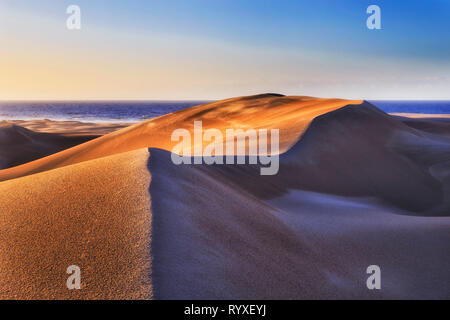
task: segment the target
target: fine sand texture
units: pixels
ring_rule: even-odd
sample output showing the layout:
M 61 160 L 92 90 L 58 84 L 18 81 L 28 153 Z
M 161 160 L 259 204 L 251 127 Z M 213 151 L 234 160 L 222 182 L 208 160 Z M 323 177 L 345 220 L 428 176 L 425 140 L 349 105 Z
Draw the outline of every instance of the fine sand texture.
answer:
M 20 166 L 0 171 L 0 255 L 0 299 L 127 299 L 450 299 L 450 127 L 442 119 L 414 119 L 386 114 L 367 102 L 265 94 L 224 100 L 183 110 L 116 131 L 72 148 Z M 191 131 L 195 120 L 202 120 L 204 129 L 275 128 L 280 130 L 281 151 L 279 173 L 273 176 L 260 176 L 261 165 L 174 165 L 171 160 L 171 134 L 174 129 L 185 128 Z M 71 265 L 79 265 L 82 273 L 82 290 L 66 289 L 66 268 Z M 381 267 L 382 290 L 368 290 L 366 268 L 376 264 Z
M 151 283 L 151 228 L 150 197 L 148 191 L 150 176 L 146 167 L 148 156 L 147 150 L 139 150 L 102 159 L 90 161 L 28 177 L 8 181 L 0 184 L 0 299 L 150 299 L 153 294 Z M 77 265 L 81 268 L 82 290 L 67 290 L 66 281 L 69 276 L 65 270 L 72 265 Z

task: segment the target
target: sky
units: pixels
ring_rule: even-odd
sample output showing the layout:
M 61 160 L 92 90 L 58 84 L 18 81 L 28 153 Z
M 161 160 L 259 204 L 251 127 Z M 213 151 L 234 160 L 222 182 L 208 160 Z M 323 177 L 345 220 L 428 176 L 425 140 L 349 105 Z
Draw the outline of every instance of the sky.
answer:
M 171 0 L 69 0 L 0 0 L 0 100 L 186 100 L 217 99 L 268 92 L 297 95 L 359 99 L 450 99 L 450 0 Z M 66 10 L 69 5 L 78 5 L 81 10 L 81 30 L 69 30 L 66 26 L 67 15 Z M 377 4 L 381 10 L 381 30 L 369 30 L 366 25 L 368 5 Z

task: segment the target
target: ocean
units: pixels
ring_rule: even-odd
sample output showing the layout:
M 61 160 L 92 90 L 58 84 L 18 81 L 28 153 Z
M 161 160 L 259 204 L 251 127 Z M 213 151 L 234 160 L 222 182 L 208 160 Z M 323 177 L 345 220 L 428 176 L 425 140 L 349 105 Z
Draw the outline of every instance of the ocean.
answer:
M 93 102 L 0 102 L 0 120 L 25 120 L 46 119 L 58 121 L 104 122 L 138 122 L 153 118 L 176 111 L 208 102 L 209 101 L 153 101 L 131 102 L 122 101 L 118 102 L 99 101 Z M 438 114 L 450 114 L 450 101 L 368 101 L 387 113 L 415 113 Z
M 369 102 L 385 112 L 390 113 L 412 113 L 435 114 L 450 114 L 450 101 L 439 100 L 421 101 L 392 101 L 374 100 L 376 101 L 369 100 Z
M 158 101 L 128 102 L 124 101 L 116 102 L 101 101 L 89 102 L 11 102 L 0 101 L 0 120 L 34 120 L 45 119 L 57 121 L 105 122 L 111 123 L 122 122 L 139 122 L 183 109 L 208 102 L 206 101 Z

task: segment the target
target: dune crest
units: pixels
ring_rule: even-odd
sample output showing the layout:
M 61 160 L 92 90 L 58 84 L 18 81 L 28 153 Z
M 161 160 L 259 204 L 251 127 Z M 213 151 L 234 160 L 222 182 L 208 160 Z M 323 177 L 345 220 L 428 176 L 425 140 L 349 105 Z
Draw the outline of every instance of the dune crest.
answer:
M 0 290 L 0 299 L 148 299 L 152 297 L 151 270 L 151 213 L 150 209 L 151 201 L 148 190 L 151 178 L 147 169 L 148 151 L 144 149 L 112 156 L 107 158 L 89 161 L 58 169 L 0 183 Z M 66 286 L 67 275 L 66 268 L 72 265 L 80 266 L 82 274 L 82 290 L 68 290 Z
M 280 147 L 282 152 L 288 149 L 299 137 L 316 116 L 350 104 L 359 104 L 363 101 L 290 96 L 282 96 L 274 94 L 266 94 L 255 96 L 232 98 L 182 110 L 122 129 L 56 154 L 13 168 L 5 170 L 0 170 L 0 181 L 12 179 L 73 164 L 85 161 L 143 148 L 157 148 L 170 151 L 177 144 L 171 140 L 171 134 L 175 129 L 184 128 L 193 131 L 194 120 L 202 120 L 204 129 L 215 128 L 223 131 L 224 137 L 226 129 L 250 128 L 255 129 L 263 128 L 269 130 L 273 128 L 280 129 Z
M 230 99 L 180 111 L 118 131 L 57 154 L 8 170 L 0 171 L 0 177 L 11 179 L 0 183 L 0 268 L 0 297 L 24 299 L 36 298 L 105 299 L 133 298 L 148 299 L 448 299 L 450 278 L 450 216 L 450 126 L 431 120 L 414 121 L 388 115 L 366 102 L 266 95 Z M 194 120 L 202 120 L 205 127 L 231 128 L 244 127 L 279 128 L 284 153 L 280 155 L 280 170 L 276 176 L 260 176 L 259 165 L 175 165 L 171 160 L 170 131 L 180 127 L 191 129 Z M 86 277 L 81 291 L 67 291 L 65 267 L 79 264 Z M 366 268 L 374 263 L 382 269 L 382 290 L 368 290 Z

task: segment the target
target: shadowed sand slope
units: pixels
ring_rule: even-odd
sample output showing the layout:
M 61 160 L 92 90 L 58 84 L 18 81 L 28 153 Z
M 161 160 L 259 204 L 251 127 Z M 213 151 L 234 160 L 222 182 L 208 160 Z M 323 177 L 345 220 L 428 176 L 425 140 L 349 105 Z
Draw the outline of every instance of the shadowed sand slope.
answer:
M 450 298 L 448 269 L 450 265 L 450 221 L 448 217 L 415 217 L 403 215 L 395 208 L 372 197 L 345 197 L 300 190 L 287 190 L 284 195 L 268 200 L 254 196 L 254 191 L 267 182 L 256 177 L 253 184 L 242 187 L 242 177 L 253 172 L 249 166 L 240 166 L 241 177 L 217 171 L 217 167 L 202 165 L 172 165 L 169 152 L 152 149 L 149 164 L 152 180 L 150 191 L 152 199 L 153 232 L 152 249 L 154 298 L 163 299 L 363 299 Z M 366 268 L 374 263 L 382 269 L 382 291 L 368 290 Z
M 49 155 L 88 141 L 97 137 L 92 135 L 74 136 L 64 136 L 59 134 L 41 133 L 32 131 L 20 126 L 2 123 L 0 121 L 0 170 L 12 167 L 32 161 Z
M 253 128 L 280 129 L 280 147 L 283 152 L 296 141 L 314 117 L 349 104 L 358 104 L 362 101 L 355 101 L 336 99 L 323 99 L 308 97 L 287 97 L 271 94 L 236 98 L 219 101 L 183 110 L 119 130 L 57 154 L 17 167 L 5 170 L 0 170 L 0 181 L 7 180 L 27 175 L 119 153 L 150 147 L 171 150 L 178 142 L 171 141 L 171 134 L 175 129 L 183 128 L 193 131 L 194 120 L 202 120 L 204 129 L 215 128 L 224 131 L 229 128 L 240 129 Z
M 291 228 L 278 218 L 275 208 L 233 186 L 237 181 L 217 180 L 213 167 L 199 166 L 176 166 L 170 162 L 170 155 L 167 151 L 152 149 L 149 167 L 152 177 L 150 192 L 153 200 L 152 205 L 154 235 L 152 244 L 153 256 L 153 281 L 156 299 L 296 299 L 317 297 L 328 298 L 336 297 L 337 289 L 327 280 L 326 267 L 334 264 L 333 255 L 318 252 L 307 238 Z M 363 294 L 363 290 L 353 286 L 354 292 L 348 290 L 347 294 L 357 296 Z M 345 274 L 345 269 L 337 265 L 336 270 Z M 357 283 L 357 279 L 350 275 L 353 281 Z
M 153 267 L 155 298 L 173 298 L 278 299 L 377 298 L 390 299 L 449 298 L 450 236 L 449 202 L 450 170 L 450 141 L 446 136 L 447 130 L 443 128 L 436 134 L 419 130 L 382 112 L 367 102 L 357 106 L 348 106 L 315 118 L 300 140 L 287 152 L 281 155 L 279 173 L 274 176 L 260 176 L 259 165 L 208 166 L 172 165 L 169 153 L 162 150 L 152 150 L 149 165 L 153 182 L 150 187 L 154 220 Z M 373 264 L 380 265 L 383 275 L 383 291 L 366 290 L 367 267 Z
M 0 171 L 3 179 L 49 170 L 33 175 L 0 182 L 0 298 L 77 298 L 238 299 L 365 298 L 450 298 L 450 231 L 450 145 L 445 126 L 435 129 L 416 125 L 388 115 L 366 102 L 353 107 L 348 101 L 272 95 L 260 95 L 226 100 L 181 111 L 121 130 L 52 156 L 9 170 Z M 281 154 L 279 173 L 274 176 L 260 176 L 259 165 L 173 165 L 170 155 L 170 132 L 176 128 L 192 128 L 193 120 L 203 120 L 204 127 L 233 128 L 279 128 L 285 153 Z M 81 266 L 84 288 L 79 291 L 67 291 L 65 269 L 72 264 Z M 366 268 L 374 263 L 382 269 L 382 290 L 368 290 Z M 154 145 L 161 149 L 146 149 L 140 148 Z
M 280 168 L 278 174 L 273 176 L 260 176 L 260 166 L 217 166 L 216 170 L 217 174 L 239 180 L 238 186 L 261 198 L 268 199 L 283 195 L 291 189 L 298 189 L 354 197 L 374 197 L 404 210 L 407 214 L 426 215 L 450 215 L 449 186 L 450 140 L 446 135 L 446 129 L 439 134 L 422 131 L 412 127 L 384 113 L 366 102 L 357 106 L 347 106 L 320 116 L 314 119 L 302 138 L 285 153 L 280 155 Z
M 146 167 L 148 156 L 147 150 L 139 150 L 102 159 L 90 161 L 44 173 L 0 183 L 0 299 L 140 299 L 151 298 L 152 292 L 150 278 L 151 272 L 150 243 L 151 233 L 150 198 L 147 190 L 151 180 Z M 71 264 L 81 267 L 82 290 L 68 290 L 66 286 L 66 270 Z
M 162 150 L 152 150 L 149 165 L 153 182 L 150 187 L 154 225 L 153 258 L 153 280 L 156 298 L 203 299 L 211 298 L 240 299 L 300 299 L 304 298 L 427 299 L 449 298 L 450 236 L 449 204 L 450 146 L 445 129 L 438 135 L 416 129 L 382 112 L 367 102 L 361 105 L 345 107 L 316 118 L 299 141 L 287 153 L 280 155 L 280 170 L 277 176 L 259 176 L 259 166 L 242 165 L 226 166 L 189 165 L 175 166 L 170 162 L 170 154 Z M 381 292 L 366 290 L 367 267 L 374 264 L 381 266 L 383 281 Z
M 444 191 L 447 185 L 446 178 L 447 173 L 432 169 L 449 162 L 450 158 L 450 138 L 415 129 L 377 109 L 367 102 L 357 107 L 349 106 L 321 116 L 315 119 L 301 140 L 285 154 L 281 156 L 281 161 L 286 169 L 285 172 L 295 172 L 297 176 L 280 174 L 279 178 L 285 186 L 347 196 L 372 196 L 380 198 L 403 209 L 417 212 L 426 211 L 430 214 L 432 209 L 445 202 L 448 195 Z M 440 214 L 450 215 L 448 204 Z

